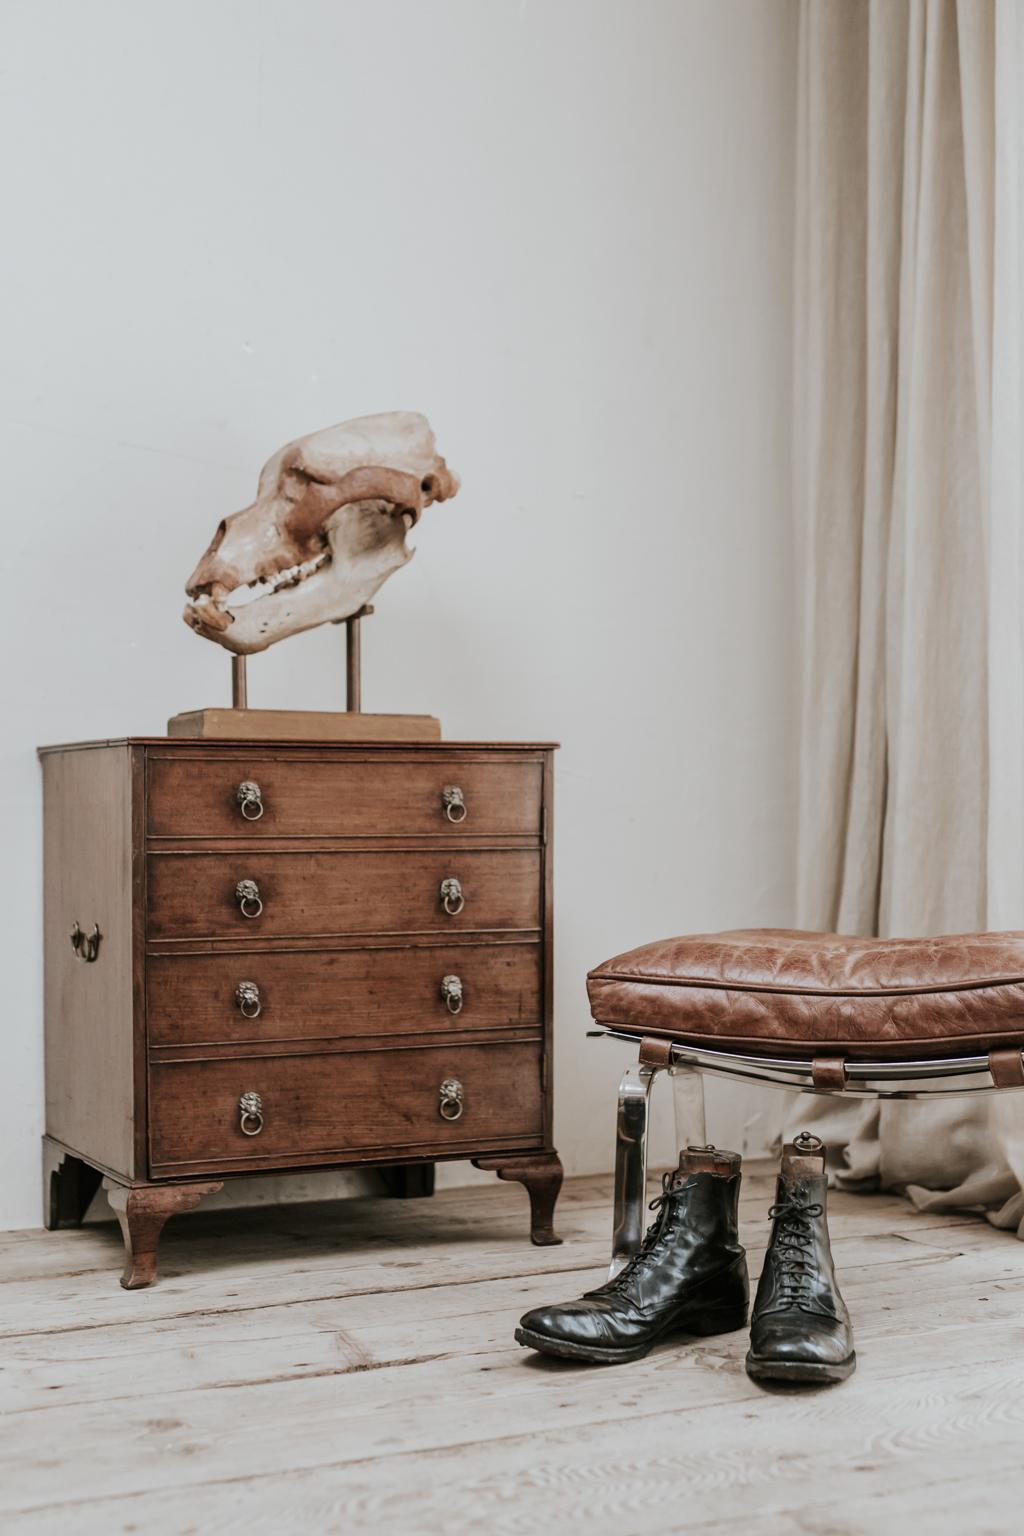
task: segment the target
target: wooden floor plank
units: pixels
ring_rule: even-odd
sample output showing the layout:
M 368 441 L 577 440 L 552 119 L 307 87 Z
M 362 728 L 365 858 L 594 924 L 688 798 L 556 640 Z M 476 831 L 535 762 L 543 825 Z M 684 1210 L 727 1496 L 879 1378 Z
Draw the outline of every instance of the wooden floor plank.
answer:
M 830 1196 L 835 1253 L 857 1332 L 859 1371 L 826 1393 L 765 1392 L 744 1374 L 745 1334 L 666 1344 L 630 1368 L 584 1368 L 543 1360 L 515 1346 L 510 1331 L 526 1306 L 574 1295 L 601 1278 L 608 1248 L 610 1181 L 572 1180 L 559 1213 L 565 1247 L 533 1250 L 525 1241 L 522 1191 L 504 1186 L 447 1191 L 423 1202 L 356 1201 L 331 1208 L 214 1212 L 169 1230 L 161 1284 L 132 1295 L 116 1286 L 117 1249 L 110 1229 L 0 1235 L 0 1506 L 3 1528 L 19 1532 L 354 1531 L 451 1536 L 484 1530 L 503 1536 L 581 1528 L 590 1536 L 689 1531 L 756 1536 L 864 1536 L 914 1522 L 936 1536 L 1017 1531 L 1024 1490 L 1019 1453 L 1024 1413 L 1024 1244 L 972 1217 L 922 1214 L 893 1197 Z M 743 1227 L 755 1275 L 766 1236 L 771 1179 L 756 1168 L 744 1181 Z

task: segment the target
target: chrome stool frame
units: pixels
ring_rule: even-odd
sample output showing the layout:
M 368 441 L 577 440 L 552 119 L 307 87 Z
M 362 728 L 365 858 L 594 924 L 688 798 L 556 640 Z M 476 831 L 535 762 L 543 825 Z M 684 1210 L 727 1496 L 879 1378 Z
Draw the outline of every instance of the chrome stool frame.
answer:
M 638 1249 L 646 1225 L 647 1156 L 651 1090 L 659 1072 L 666 1071 L 672 1082 L 678 1146 L 706 1144 L 703 1085 L 704 1074 L 787 1088 L 794 1091 L 834 1097 L 851 1096 L 880 1099 L 926 1099 L 936 1095 L 965 1096 L 994 1091 L 1005 1092 L 1008 1088 L 993 1082 L 988 1055 L 877 1062 L 845 1060 L 845 1085 L 828 1089 L 813 1082 L 811 1060 L 743 1055 L 665 1041 L 666 1066 L 642 1064 L 626 1070 L 620 1082 L 617 1113 L 611 1277 L 615 1275 Z M 639 1047 L 640 1035 L 603 1027 L 587 1032 L 593 1037 L 627 1041 Z

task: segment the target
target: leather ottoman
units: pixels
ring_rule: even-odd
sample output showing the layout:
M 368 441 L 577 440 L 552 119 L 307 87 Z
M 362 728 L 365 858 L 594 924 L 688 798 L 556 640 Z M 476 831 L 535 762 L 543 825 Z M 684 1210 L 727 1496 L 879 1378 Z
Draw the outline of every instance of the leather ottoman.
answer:
M 982 933 L 915 939 L 884 939 L 779 929 L 749 929 L 664 939 L 616 956 L 590 971 L 587 991 L 599 1033 L 639 1041 L 639 1065 L 622 1078 L 618 1110 L 613 1271 L 634 1252 L 642 1234 L 649 1094 L 656 1073 L 666 1070 L 675 1078 L 677 1117 L 687 1117 L 682 1143 L 705 1141 L 700 1074 L 707 1072 L 811 1092 L 906 1098 L 1024 1087 L 1024 932 Z

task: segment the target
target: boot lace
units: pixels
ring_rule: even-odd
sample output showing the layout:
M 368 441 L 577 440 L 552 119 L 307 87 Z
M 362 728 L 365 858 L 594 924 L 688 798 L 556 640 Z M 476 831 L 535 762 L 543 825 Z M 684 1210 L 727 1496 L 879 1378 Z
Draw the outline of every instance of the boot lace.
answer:
M 811 1301 L 810 1284 L 817 1271 L 812 1252 L 813 1234 L 810 1222 L 823 1214 L 823 1205 L 791 1199 L 773 1205 L 769 1211 L 769 1218 L 777 1222 L 771 1250 L 779 1280 L 779 1299 L 782 1309 L 807 1309 Z
M 670 1171 L 662 1175 L 662 1193 L 649 1202 L 648 1209 L 659 1214 L 648 1228 L 638 1250 L 612 1280 L 606 1283 L 605 1289 L 619 1291 L 623 1284 L 635 1276 L 644 1272 L 658 1257 L 657 1250 L 662 1239 L 673 1234 L 675 1222 L 675 1214 L 671 1203 L 676 1192 L 670 1187 L 673 1175 Z

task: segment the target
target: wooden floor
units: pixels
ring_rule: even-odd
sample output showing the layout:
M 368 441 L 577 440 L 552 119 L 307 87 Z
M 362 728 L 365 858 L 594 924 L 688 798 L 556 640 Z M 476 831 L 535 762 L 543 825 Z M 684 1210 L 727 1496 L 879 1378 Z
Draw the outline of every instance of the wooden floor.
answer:
M 515 1346 L 511 1330 L 525 1307 L 577 1295 L 600 1279 L 609 1241 L 609 1179 L 569 1182 L 558 1209 L 565 1246 L 533 1250 L 525 1240 L 525 1197 L 520 1187 L 496 1183 L 413 1202 L 377 1201 L 192 1215 L 171 1223 L 162 1246 L 162 1280 L 150 1291 L 122 1292 L 117 1228 L 0 1234 L 0 1523 L 3 1533 L 354 1533 L 629 1536 L 693 1530 L 759 1536 L 844 1536 L 864 1532 L 975 1536 L 1021 1531 L 1024 1514 L 1024 1244 L 974 1219 L 918 1215 L 896 1198 L 833 1197 L 834 1250 L 856 1329 L 859 1369 L 847 1383 L 817 1393 L 756 1388 L 743 1373 L 746 1334 L 664 1346 L 638 1365 L 602 1369 L 543 1360 Z M 769 1180 L 746 1174 L 743 1226 L 755 1276 L 766 1231 Z

